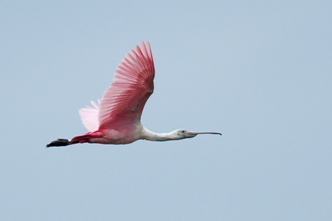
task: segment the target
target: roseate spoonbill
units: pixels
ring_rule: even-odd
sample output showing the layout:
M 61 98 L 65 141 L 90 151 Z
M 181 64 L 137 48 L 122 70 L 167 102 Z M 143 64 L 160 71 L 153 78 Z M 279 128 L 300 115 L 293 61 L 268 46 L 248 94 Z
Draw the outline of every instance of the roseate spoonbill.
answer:
M 143 109 L 146 102 L 154 90 L 154 85 L 153 81 L 155 73 L 154 63 L 151 50 L 149 43 L 140 42 L 142 43 L 130 51 L 120 63 L 115 72 L 113 81 L 109 87 L 104 93 L 103 98 L 96 103 L 91 101 L 92 106 L 88 106 L 79 110 L 79 112 L 82 122 L 89 132 L 82 135 L 76 136 L 70 140 L 64 139 L 58 139 L 48 144 L 47 147 L 58 146 L 64 146 L 79 143 L 123 144 L 128 144 L 140 139 L 156 141 L 178 140 L 186 138 L 192 138 L 199 134 L 214 134 L 221 135 L 221 133 L 215 132 L 194 132 L 181 129 L 166 133 L 155 133 L 143 127 L 140 121 Z

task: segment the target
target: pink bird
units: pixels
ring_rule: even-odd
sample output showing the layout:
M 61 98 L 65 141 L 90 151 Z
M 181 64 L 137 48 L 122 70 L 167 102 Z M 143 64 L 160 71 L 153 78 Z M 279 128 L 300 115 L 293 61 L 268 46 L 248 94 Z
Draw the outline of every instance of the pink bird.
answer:
M 82 135 L 76 136 L 70 140 L 64 139 L 58 139 L 48 144 L 47 147 L 58 146 L 64 146 L 79 143 L 123 144 L 128 144 L 140 139 L 155 141 L 160 141 L 177 140 L 194 137 L 199 134 L 214 134 L 221 135 L 221 133 L 215 132 L 193 132 L 181 129 L 166 133 L 155 133 L 145 128 L 141 123 L 141 117 L 144 106 L 154 89 L 154 85 L 153 81 L 155 73 L 154 63 L 150 46 L 151 44 L 142 42 L 139 46 L 137 46 L 126 55 L 117 68 L 114 75 L 114 80 L 104 94 L 101 100 L 98 100 L 98 103 L 91 101 L 92 107 L 88 106 L 79 110 L 79 112 L 82 122 L 89 132 Z

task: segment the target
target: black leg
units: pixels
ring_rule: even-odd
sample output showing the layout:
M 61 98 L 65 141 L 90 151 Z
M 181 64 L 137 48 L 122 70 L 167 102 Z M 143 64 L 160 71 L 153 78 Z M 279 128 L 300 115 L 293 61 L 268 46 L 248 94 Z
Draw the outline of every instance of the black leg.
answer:
M 58 139 L 54 141 L 53 141 L 50 143 L 46 145 L 46 147 L 61 146 L 66 146 L 70 144 L 69 141 L 70 140 L 64 139 Z

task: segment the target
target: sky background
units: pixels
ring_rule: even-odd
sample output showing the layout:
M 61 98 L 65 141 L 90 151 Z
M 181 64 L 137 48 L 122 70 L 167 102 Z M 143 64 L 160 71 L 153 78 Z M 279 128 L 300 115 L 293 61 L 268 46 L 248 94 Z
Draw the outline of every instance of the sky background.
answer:
M 1 220 L 67 221 L 72 220 L 217 220 L 332 220 L 332 212 L 332 1 L 151 1 L 0 1 L 0 99 L 1 104 L 0 185 L 0 206 Z M 128 145 L 79 144 L 64 148 L 47 149 L 44 145 L 57 138 L 69 138 L 86 132 L 77 111 L 100 97 L 113 79 L 113 72 L 126 53 L 143 40 L 150 41 L 156 66 L 155 90 L 145 106 L 142 118 L 143 125 L 154 132 L 166 132 L 180 128 L 198 131 L 220 131 L 224 136 L 198 136 L 192 139 L 167 142 L 138 141 Z

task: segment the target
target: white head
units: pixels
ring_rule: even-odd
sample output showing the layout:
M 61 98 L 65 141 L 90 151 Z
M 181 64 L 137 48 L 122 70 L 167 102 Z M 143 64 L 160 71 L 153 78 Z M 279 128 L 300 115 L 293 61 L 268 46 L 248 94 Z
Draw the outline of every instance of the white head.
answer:
M 173 139 L 179 139 L 192 138 L 200 134 L 207 134 L 222 135 L 221 133 L 217 132 L 194 132 L 182 129 L 177 129 L 179 130 L 176 130 L 172 132 L 171 131 Z
M 221 133 L 217 132 L 194 132 L 182 129 L 180 129 L 167 133 L 156 133 L 152 132 L 147 129 L 143 127 L 142 134 L 140 138 L 141 139 L 156 141 L 160 141 L 177 140 L 188 138 L 192 138 L 200 134 L 209 134 L 222 135 Z

